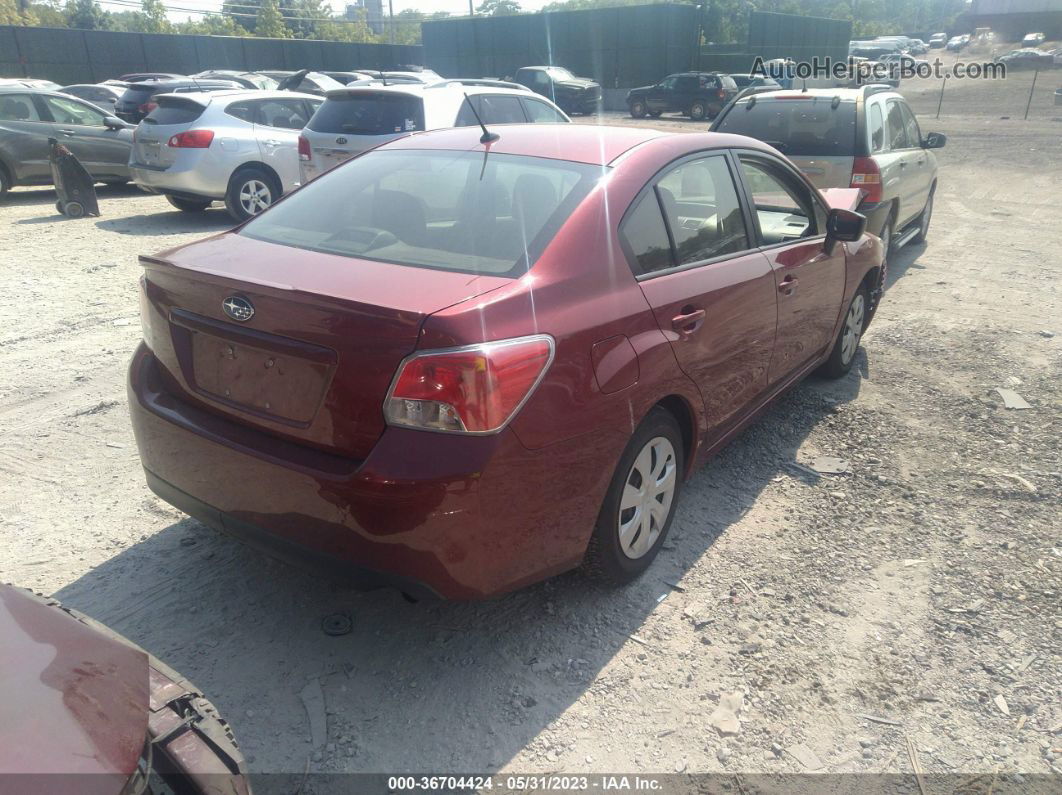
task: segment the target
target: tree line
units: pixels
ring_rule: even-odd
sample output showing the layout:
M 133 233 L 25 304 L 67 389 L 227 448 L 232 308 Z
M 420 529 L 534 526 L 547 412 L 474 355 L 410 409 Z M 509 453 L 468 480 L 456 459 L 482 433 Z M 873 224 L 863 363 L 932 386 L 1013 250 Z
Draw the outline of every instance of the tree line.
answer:
M 122 10 L 104 10 L 97 0 L 0 0 L 0 24 L 141 32 L 312 39 L 373 43 L 420 44 L 422 21 L 449 17 L 447 12 L 429 13 L 408 9 L 382 21 L 382 26 L 371 27 L 362 8 L 348 15 L 335 15 L 323 0 L 224 0 L 221 11 L 174 23 L 169 18 L 172 9 L 162 0 L 114 0 Z M 852 20 L 854 38 L 918 31 L 946 31 L 966 6 L 966 0 L 696 0 L 704 9 L 704 41 L 739 44 L 747 39 L 748 10 L 755 10 Z M 642 5 L 666 0 L 556 0 L 542 9 L 552 11 Z M 476 14 L 493 16 L 522 13 L 519 0 L 481 0 Z M 695 0 L 676 0 L 693 4 Z

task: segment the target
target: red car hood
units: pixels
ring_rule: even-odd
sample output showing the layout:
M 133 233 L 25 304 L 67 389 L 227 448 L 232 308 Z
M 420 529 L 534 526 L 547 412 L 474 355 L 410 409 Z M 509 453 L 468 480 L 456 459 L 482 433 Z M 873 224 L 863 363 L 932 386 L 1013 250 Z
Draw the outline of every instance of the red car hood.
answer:
M 59 605 L 20 589 L 0 584 L 0 777 L 28 773 L 80 774 L 78 780 L 79 793 L 118 793 L 136 766 L 144 746 L 149 714 L 148 655 L 91 628 L 65 612 Z M 61 791 L 62 781 L 53 775 L 41 780 L 25 779 L 23 792 Z

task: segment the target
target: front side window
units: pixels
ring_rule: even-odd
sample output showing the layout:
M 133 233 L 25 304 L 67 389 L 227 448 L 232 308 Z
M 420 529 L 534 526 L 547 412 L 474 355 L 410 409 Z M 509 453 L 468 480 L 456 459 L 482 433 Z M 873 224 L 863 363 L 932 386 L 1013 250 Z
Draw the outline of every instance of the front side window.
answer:
M 504 95 L 481 95 L 480 113 L 485 124 L 504 124 L 523 123 L 527 121 L 520 102 L 516 96 Z
M 677 78 L 672 76 L 665 79 L 659 85 L 661 89 L 668 90 L 674 90 L 677 82 Z
M 921 136 L 918 124 L 914 116 L 907 104 L 899 103 L 904 122 L 907 140 L 910 147 L 917 147 L 921 145 Z
M 103 127 L 105 115 L 97 108 L 70 99 L 48 96 L 43 96 L 45 103 L 55 122 L 62 124 Z
M 806 187 L 798 183 L 796 179 L 784 174 L 780 168 L 757 160 L 741 158 L 741 167 L 752 197 L 759 228 L 759 245 L 773 245 L 819 234 L 819 226 L 824 223 L 824 214 L 817 206 Z
M 266 126 L 283 129 L 303 129 L 306 125 L 305 107 L 301 101 L 295 100 L 266 100 L 257 103 L 257 111 L 255 122 Z
M 534 123 L 566 123 L 568 120 L 558 111 L 544 102 L 527 98 L 521 98 L 521 102 L 529 120 Z
M 724 157 L 712 156 L 683 163 L 659 180 L 657 187 L 661 205 L 674 242 L 677 265 L 683 265 L 711 259 L 747 249 L 748 243 L 744 222 L 734 183 Z
M 565 161 L 471 151 L 395 150 L 377 152 L 353 159 L 313 181 L 245 226 L 238 234 L 269 242 L 339 255 L 456 272 L 518 276 L 530 268 L 560 227 L 604 173 L 602 167 Z
M 0 97 L 0 120 L 9 121 L 41 121 L 36 108 L 30 95 L 14 94 L 5 94 Z

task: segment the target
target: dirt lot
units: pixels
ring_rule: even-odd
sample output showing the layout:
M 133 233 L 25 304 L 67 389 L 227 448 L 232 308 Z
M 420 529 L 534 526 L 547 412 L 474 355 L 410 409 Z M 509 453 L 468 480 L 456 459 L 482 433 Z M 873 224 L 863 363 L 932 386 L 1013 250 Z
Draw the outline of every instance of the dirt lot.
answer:
M 984 86 L 975 111 L 932 121 L 934 87 L 910 87 L 925 129 L 946 133 L 930 244 L 901 250 L 890 267 L 890 288 L 853 373 L 842 382 L 805 382 L 691 480 L 665 550 L 643 580 L 621 591 L 598 588 L 575 573 L 485 604 L 408 604 L 394 592 L 356 593 L 338 583 L 276 563 L 181 516 L 146 490 L 129 427 L 123 382 L 128 358 L 138 339 L 136 254 L 195 239 L 229 224 L 221 209 L 193 218 L 133 189 L 101 190 L 102 218 L 71 221 L 56 216 L 50 190 L 18 190 L 0 208 L 0 318 L 0 579 L 48 592 L 114 627 L 201 684 L 230 719 L 254 771 L 315 771 L 911 771 L 909 743 L 925 771 L 974 773 L 998 770 L 1062 774 L 1060 445 L 1062 386 L 1062 203 L 1062 111 L 1039 106 L 1029 123 L 1013 112 L 984 113 L 987 103 L 1024 104 L 1001 86 Z M 836 455 L 851 462 L 850 474 L 815 478 L 789 464 Z M 351 634 L 326 637 L 320 620 L 337 611 L 353 617 Z M 1033 405 L 1029 410 L 1005 410 L 995 387 L 1013 387 Z M 688 122 L 661 120 L 661 127 L 693 129 Z M 735 707 L 738 727 L 717 706 Z

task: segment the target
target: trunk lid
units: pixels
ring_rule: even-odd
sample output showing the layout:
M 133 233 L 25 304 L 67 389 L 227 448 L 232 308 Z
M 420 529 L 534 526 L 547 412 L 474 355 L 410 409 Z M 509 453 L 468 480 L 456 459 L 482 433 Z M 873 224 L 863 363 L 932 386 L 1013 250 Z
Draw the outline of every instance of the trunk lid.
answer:
M 206 104 L 184 97 L 159 95 L 155 99 L 158 105 L 140 123 L 135 131 L 132 158 L 132 164 L 160 168 L 167 168 L 175 163 L 180 150 L 166 145 L 170 138 L 174 135 L 191 129 L 202 114 Z
M 145 267 L 144 335 L 163 370 L 168 389 L 183 398 L 241 423 L 346 456 L 364 459 L 384 429 L 383 401 L 400 361 L 415 349 L 423 320 L 434 312 L 510 283 L 512 279 L 403 266 L 299 249 L 229 233 L 140 260 Z

